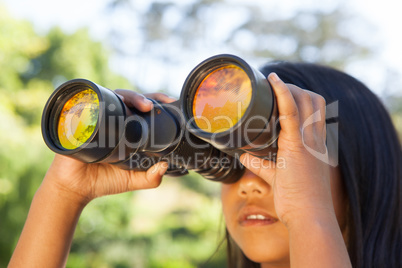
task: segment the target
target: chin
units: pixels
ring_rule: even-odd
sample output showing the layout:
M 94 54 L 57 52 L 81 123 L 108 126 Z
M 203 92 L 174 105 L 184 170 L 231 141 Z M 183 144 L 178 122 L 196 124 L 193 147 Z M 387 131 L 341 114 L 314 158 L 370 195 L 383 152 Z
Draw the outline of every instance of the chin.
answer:
M 287 232 L 269 232 L 269 234 L 262 232 L 250 232 L 240 237 L 236 237 L 237 243 L 240 248 L 247 258 L 257 263 L 263 263 L 275 265 L 279 267 L 284 266 L 289 266 L 289 243 L 288 236 Z
M 286 249 L 279 249 L 279 248 L 272 250 L 266 249 L 268 250 L 264 250 L 255 246 L 254 247 L 250 247 L 248 248 L 242 249 L 243 253 L 247 256 L 247 258 L 253 261 L 254 262 L 262 264 L 271 264 L 280 267 L 281 265 L 286 266 L 288 266 L 290 262 L 289 256 L 289 252 L 288 248 Z

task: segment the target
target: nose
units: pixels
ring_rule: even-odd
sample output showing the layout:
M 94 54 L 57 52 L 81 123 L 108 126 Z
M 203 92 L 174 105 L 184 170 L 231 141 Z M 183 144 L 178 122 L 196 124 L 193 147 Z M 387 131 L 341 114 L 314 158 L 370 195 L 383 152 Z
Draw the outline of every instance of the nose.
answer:
M 239 185 L 238 192 L 239 196 L 244 197 L 256 196 L 261 197 L 269 194 L 270 189 L 270 185 L 262 179 L 251 172 L 250 171 L 246 171 L 246 172 L 243 176 L 239 181 Z

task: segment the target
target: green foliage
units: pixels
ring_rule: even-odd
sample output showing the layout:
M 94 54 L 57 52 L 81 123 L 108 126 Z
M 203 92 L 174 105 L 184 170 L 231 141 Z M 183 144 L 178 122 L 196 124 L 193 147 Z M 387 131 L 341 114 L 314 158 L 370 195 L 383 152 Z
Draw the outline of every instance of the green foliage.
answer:
M 29 71 L 25 72 L 23 77 L 26 81 L 34 78 L 57 83 L 75 78 L 84 78 L 105 86 L 110 85 L 118 85 L 123 88 L 131 88 L 132 86 L 123 78 L 112 73 L 108 66 L 108 58 L 110 53 L 102 43 L 91 41 L 87 29 L 83 29 L 79 30 L 73 34 L 68 36 L 62 32 L 59 28 L 55 28 L 50 31 L 46 37 L 48 44 L 48 49 L 30 61 Z
M 139 54 L 147 52 L 147 57 L 160 63 L 167 62 L 174 64 L 188 61 L 188 54 L 192 55 L 196 51 L 202 53 L 208 49 L 211 53 L 236 51 L 236 55 L 240 55 L 249 59 L 280 60 L 303 61 L 319 63 L 336 67 L 342 68 L 349 63 L 372 55 L 374 48 L 371 42 L 357 42 L 356 32 L 351 33 L 348 29 L 361 25 L 364 31 L 369 28 L 367 24 L 361 23 L 356 24 L 355 17 L 340 4 L 326 10 L 320 9 L 306 9 L 300 10 L 291 15 L 278 13 L 277 7 L 274 3 L 264 5 L 242 1 L 233 2 L 225 0 L 196 0 L 184 3 L 179 1 L 153 1 L 140 11 L 135 8 L 135 2 L 131 0 L 111 0 L 109 16 L 121 16 L 121 10 L 132 10 L 132 17 L 138 18 L 138 23 L 142 29 L 141 34 Z M 135 38 L 129 33 L 123 33 L 124 29 L 113 28 L 114 33 L 126 39 Z M 115 46 L 124 52 L 124 42 L 116 42 Z M 161 44 L 172 49 L 160 50 Z
M 128 81 L 110 71 L 107 60 L 110 53 L 100 44 L 91 40 L 86 30 L 81 30 L 71 35 L 67 35 L 58 29 L 54 29 L 44 37 L 36 34 L 30 23 L 13 19 L 1 6 L 0 8 L 0 153 L 0 267 L 6 266 L 22 229 L 33 195 L 39 186 L 52 159 L 53 155 L 46 147 L 41 136 L 40 123 L 42 110 L 54 87 L 65 80 L 80 77 L 84 77 L 104 85 L 114 85 L 124 88 L 131 88 Z

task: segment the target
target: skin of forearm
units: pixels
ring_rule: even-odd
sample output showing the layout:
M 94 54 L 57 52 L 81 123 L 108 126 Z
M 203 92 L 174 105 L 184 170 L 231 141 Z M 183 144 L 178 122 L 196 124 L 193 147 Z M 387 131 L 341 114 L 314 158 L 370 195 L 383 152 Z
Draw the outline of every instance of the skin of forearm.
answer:
M 46 182 L 45 180 L 36 193 L 33 199 L 28 215 L 27 219 L 15 250 L 8 266 L 9 268 L 14 267 L 64 267 L 66 263 L 72 240 L 77 223 L 82 211 L 86 203 L 78 202 L 68 194 Z
M 289 232 L 290 254 L 290 262 L 292 268 L 317 267 L 332 267 L 341 268 L 352 267 L 350 261 L 343 237 L 334 213 L 310 217 L 301 217 L 293 222 L 288 228 Z

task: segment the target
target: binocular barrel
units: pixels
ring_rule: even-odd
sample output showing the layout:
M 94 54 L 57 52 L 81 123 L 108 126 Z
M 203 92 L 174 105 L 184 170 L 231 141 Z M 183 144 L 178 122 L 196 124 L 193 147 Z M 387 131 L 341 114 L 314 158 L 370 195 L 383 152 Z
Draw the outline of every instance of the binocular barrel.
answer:
M 276 142 L 280 130 L 276 100 L 267 78 L 260 72 L 253 68 L 240 58 L 232 55 L 217 55 L 206 60 L 193 69 L 185 81 L 181 95 L 181 106 L 185 119 L 188 123 L 187 129 L 196 136 L 210 143 L 215 147 L 231 155 L 237 155 L 247 152 L 258 157 L 276 160 L 277 146 Z
M 245 151 L 257 156 L 275 160 L 276 148 L 276 141 L 279 131 L 275 98 L 268 82 L 264 76 L 241 59 L 231 55 L 218 55 L 199 64 L 190 74 L 184 84 L 180 100 L 170 104 L 163 104 L 152 100 L 154 108 L 149 112 L 144 113 L 134 108 L 126 106 L 118 96 L 112 91 L 85 79 L 76 79 L 68 81 L 57 88 L 50 97 L 44 109 L 42 120 L 42 133 L 46 144 L 52 151 L 89 163 L 109 163 L 124 169 L 135 170 L 146 170 L 159 161 L 165 161 L 170 165 L 166 174 L 174 176 L 184 175 L 190 170 L 194 170 L 208 179 L 228 183 L 234 182 L 242 176 L 244 169 L 237 158 Z

